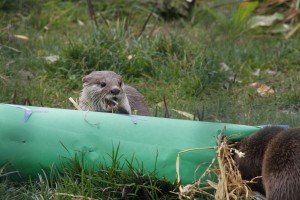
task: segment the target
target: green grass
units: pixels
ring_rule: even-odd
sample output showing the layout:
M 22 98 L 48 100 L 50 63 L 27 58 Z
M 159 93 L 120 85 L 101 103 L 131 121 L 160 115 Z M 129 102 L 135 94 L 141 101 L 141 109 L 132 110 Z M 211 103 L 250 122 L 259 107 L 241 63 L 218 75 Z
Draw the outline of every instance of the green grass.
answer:
M 185 19 L 165 21 L 159 19 L 158 13 L 151 17 L 142 33 L 142 28 L 153 7 L 153 3 L 144 1 L 120 1 L 112 4 L 107 1 L 94 4 L 99 26 L 95 27 L 89 19 L 86 2 L 82 0 L 66 1 L 57 0 L 41 1 L 28 0 L 24 1 L 0 1 L 0 102 L 74 109 L 68 99 L 68 97 L 79 98 L 82 77 L 91 71 L 109 69 L 122 74 L 126 83 L 134 86 L 144 95 L 152 114 L 163 118 L 166 109 L 157 106 L 165 98 L 169 108 L 196 114 L 197 119 L 202 120 L 254 125 L 267 124 L 288 124 L 293 127 L 300 125 L 299 105 L 300 93 L 300 38 L 299 33 L 286 41 L 282 35 L 272 35 L 250 30 L 243 24 L 236 24 L 235 20 L 236 3 L 211 8 L 218 3 L 213 1 L 197 5 L 193 13 Z M 142 172 L 135 169 L 123 170 L 119 166 L 111 168 L 103 166 L 97 171 L 90 171 L 79 166 L 64 169 L 63 174 L 56 172 L 56 179 L 47 179 L 44 175 L 37 181 L 17 183 L 1 178 L 0 189 L 1 199 L 49 199 L 54 192 L 58 192 L 97 198 L 105 198 L 107 194 L 111 198 L 121 198 L 124 191 L 128 191 L 128 197 L 137 199 L 147 193 L 150 199 L 171 199 L 177 197 L 168 192 L 176 188 L 170 183 L 158 180 L 153 176 L 145 176 Z M 250 84 L 255 82 L 271 86 L 275 91 L 274 95 L 261 97 Z M 59 55 L 59 61 L 51 63 L 44 58 L 53 55 Z M 223 72 L 219 63 L 225 63 L 231 69 Z M 14 37 L 14 35 L 24 35 L 30 37 L 27 41 Z M 171 118 L 185 118 L 170 110 Z M 261 70 L 259 76 L 253 75 L 257 69 Z M 70 197 L 62 196 L 56 199 L 70 199 Z M 231 76 L 236 76 L 236 81 L 229 80 Z M 107 25 L 100 14 L 108 21 Z M 80 166 L 80 161 L 73 161 Z M 275 74 L 268 73 L 271 69 Z M 106 177 L 106 172 L 111 177 Z
M 120 164 L 120 156 L 118 156 L 118 147 L 112 154 L 111 161 L 112 163 L 110 167 L 100 163 L 97 170 L 85 167 L 83 156 L 76 156 L 68 162 L 59 167 L 59 169 L 53 166 L 50 173 L 39 174 L 37 179 L 17 183 L 6 177 L 4 173 L 0 183 L 0 189 L 1 199 L 71 199 L 72 196 L 80 199 L 80 197 L 90 198 L 105 199 L 178 199 L 177 195 L 170 193 L 176 186 L 166 180 L 160 180 L 155 177 L 155 172 L 151 173 L 146 173 L 142 167 L 139 169 L 134 169 L 132 165 L 129 161 L 125 164 Z

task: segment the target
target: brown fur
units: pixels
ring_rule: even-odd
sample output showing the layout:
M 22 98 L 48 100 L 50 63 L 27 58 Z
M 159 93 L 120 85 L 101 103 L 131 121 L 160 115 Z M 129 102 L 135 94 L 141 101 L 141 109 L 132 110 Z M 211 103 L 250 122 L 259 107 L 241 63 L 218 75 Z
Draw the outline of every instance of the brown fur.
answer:
M 263 161 L 262 172 L 263 180 L 266 192 L 266 196 L 268 200 L 300 200 L 300 128 L 296 128 L 294 129 L 288 129 L 281 132 L 271 141 L 265 153 Z
M 83 87 L 82 92 L 80 98 L 79 106 L 84 110 L 88 110 L 100 112 L 110 112 L 126 114 L 135 114 L 148 116 L 150 113 L 145 103 L 144 98 L 136 89 L 130 86 L 124 84 L 121 76 L 112 71 L 94 71 L 88 75 L 83 78 Z
M 258 176 L 261 176 L 262 172 L 262 164 L 264 153 L 271 139 L 275 137 L 279 132 L 283 130 L 282 128 L 278 127 L 267 127 L 262 129 L 251 135 L 245 139 L 240 142 L 237 147 L 239 151 L 245 153 L 245 157 L 239 158 L 236 154 L 235 158 L 236 162 L 244 180 L 250 180 Z M 254 182 L 258 182 L 253 184 L 249 184 L 252 190 L 260 192 L 261 194 L 265 194 L 265 193 L 261 177 Z
M 250 180 L 257 176 L 262 176 L 262 180 L 255 184 L 249 185 L 252 189 L 266 195 L 268 200 L 296 200 L 300 199 L 300 129 L 283 129 L 275 126 L 273 127 L 268 127 L 260 130 L 239 143 L 238 148 L 240 151 L 245 153 L 245 157 L 241 158 L 235 157 L 240 171 L 244 180 Z

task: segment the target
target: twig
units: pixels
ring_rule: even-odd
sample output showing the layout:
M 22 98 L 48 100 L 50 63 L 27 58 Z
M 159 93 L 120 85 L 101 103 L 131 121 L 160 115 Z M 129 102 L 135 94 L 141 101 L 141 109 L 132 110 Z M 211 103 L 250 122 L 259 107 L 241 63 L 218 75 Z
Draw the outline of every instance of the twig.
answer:
M 109 26 L 108 21 L 102 13 L 100 13 L 100 16 L 107 26 L 109 29 Z
M 12 104 L 16 104 L 17 95 L 17 91 L 15 89 L 14 92 L 12 96 Z
M 82 110 L 79 105 L 78 105 L 76 101 L 73 101 L 75 100 L 71 97 L 69 97 L 69 100 L 74 106 L 77 110 Z
M 11 47 L 1 44 L 0 45 L 1 46 L 7 48 L 14 51 L 18 53 L 21 53 L 21 51 L 15 48 Z
M 155 6 L 154 6 L 151 12 L 148 16 L 144 24 L 143 25 L 143 26 L 138 36 L 138 40 L 139 39 L 145 30 L 146 27 L 151 17 L 155 10 Z
M 89 14 L 92 21 L 93 20 L 96 26 L 97 28 L 98 26 L 98 25 L 94 11 L 94 7 L 92 3 L 92 0 L 87 0 Z
M 170 118 L 170 114 L 169 113 L 167 104 L 165 96 L 164 95 L 163 100 L 165 108 L 165 118 Z
M 291 30 L 285 37 L 285 39 L 288 39 L 294 35 L 300 28 L 300 21 L 296 26 L 296 27 Z
M 26 97 L 24 100 L 23 105 L 27 105 L 31 106 L 32 105 L 29 97 Z

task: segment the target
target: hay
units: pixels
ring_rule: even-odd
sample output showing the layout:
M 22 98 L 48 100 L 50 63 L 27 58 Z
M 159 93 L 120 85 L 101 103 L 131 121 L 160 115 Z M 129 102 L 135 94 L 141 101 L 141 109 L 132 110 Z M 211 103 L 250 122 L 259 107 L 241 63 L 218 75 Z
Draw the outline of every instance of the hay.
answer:
M 76 101 L 71 97 L 69 97 L 69 100 L 77 110 L 82 110 L 79 105 L 78 102 L 77 98 Z
M 248 181 L 243 180 L 233 158 L 234 153 L 237 153 L 238 156 L 243 156 L 243 154 L 233 147 L 236 144 L 230 144 L 225 136 L 225 128 L 224 131 L 220 134 L 218 139 L 216 139 L 218 145 L 214 147 L 204 148 L 199 148 L 191 149 L 179 152 L 177 157 L 176 164 L 177 182 L 179 186 L 179 190 L 178 194 L 180 199 L 182 198 L 193 199 L 197 195 L 203 195 L 209 198 L 218 200 L 222 200 L 241 199 L 241 197 L 247 199 L 253 194 L 250 188 L 247 184 L 251 182 L 252 184 L 254 180 Z M 216 157 L 213 158 L 212 161 L 206 170 L 199 179 L 195 183 L 184 186 L 180 185 L 180 176 L 179 172 L 180 160 L 180 154 L 185 153 L 192 151 L 199 150 L 206 150 L 208 149 L 216 149 Z M 217 183 L 211 180 L 207 180 L 203 183 L 203 178 L 210 174 L 214 174 L 217 178 Z M 213 190 L 214 194 L 209 193 Z

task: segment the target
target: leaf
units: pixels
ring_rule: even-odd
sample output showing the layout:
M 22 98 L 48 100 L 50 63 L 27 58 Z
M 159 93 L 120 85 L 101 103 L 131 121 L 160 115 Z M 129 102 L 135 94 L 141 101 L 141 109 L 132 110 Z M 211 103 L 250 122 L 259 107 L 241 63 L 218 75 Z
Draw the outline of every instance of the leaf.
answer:
M 53 55 L 45 57 L 45 60 L 51 63 L 53 63 L 59 60 L 59 56 L 57 55 Z
M 85 25 L 81 20 L 77 19 L 77 22 L 79 26 L 84 26 Z
M 220 71 L 225 72 L 229 71 L 230 69 L 230 68 L 225 62 L 221 62 L 220 64 L 219 62 L 220 67 Z
M 279 20 L 283 20 L 284 16 L 282 14 L 278 13 L 274 13 L 273 15 L 265 16 L 255 16 L 250 19 L 249 19 L 248 23 L 250 26 L 250 28 L 254 28 L 262 26 L 271 26 L 275 21 Z
M 251 14 L 255 9 L 258 5 L 258 1 L 248 2 L 247 0 L 246 2 L 242 2 L 239 6 L 238 9 L 235 14 L 233 20 L 235 25 L 239 25 L 249 18 Z
M 190 119 L 194 119 L 194 115 L 193 115 L 190 113 L 178 110 L 172 109 L 173 111 L 177 112 L 177 113 L 182 115 Z
M 255 76 L 260 76 L 260 71 L 262 70 L 259 69 L 255 69 L 257 70 L 253 73 L 251 73 Z
M 271 87 L 264 84 L 261 85 L 261 86 L 257 88 L 257 91 L 260 96 L 262 96 L 273 95 L 274 93 L 274 91 Z
M 22 35 L 14 35 L 14 37 L 21 40 L 28 41 L 29 39 L 29 37 Z
M 289 31 L 293 28 L 289 25 L 287 24 L 279 24 L 275 26 L 269 31 L 274 34 L 280 33 L 284 33 Z
M 275 93 L 274 89 L 271 88 L 271 87 L 264 84 L 260 84 L 256 82 L 253 83 L 252 84 L 251 82 L 250 87 L 256 88 L 257 93 L 261 96 L 266 96 L 273 95 Z

